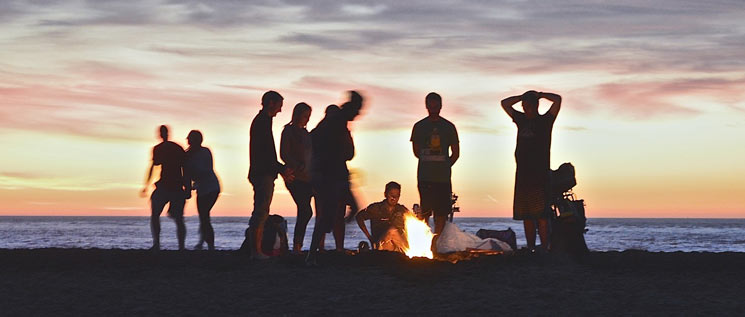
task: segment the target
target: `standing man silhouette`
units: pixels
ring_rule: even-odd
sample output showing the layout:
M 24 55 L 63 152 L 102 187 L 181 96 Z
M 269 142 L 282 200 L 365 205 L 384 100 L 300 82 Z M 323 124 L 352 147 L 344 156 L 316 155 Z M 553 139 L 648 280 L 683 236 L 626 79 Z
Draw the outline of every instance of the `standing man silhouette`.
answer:
M 293 171 L 278 161 L 272 130 L 272 120 L 281 110 L 283 103 L 283 98 L 277 91 L 267 91 L 262 97 L 262 108 L 252 122 L 250 130 L 250 165 L 248 179 L 253 186 L 254 194 L 253 212 L 249 221 L 249 227 L 246 231 L 246 239 L 240 249 L 249 249 L 253 259 L 265 259 L 269 258 L 261 250 L 261 242 L 263 234 L 264 225 L 269 215 L 269 210 L 273 195 L 274 185 L 277 175 L 281 174 L 286 182 L 290 182 L 294 179 Z
M 442 105 L 442 99 L 439 94 L 432 92 L 426 96 L 425 101 L 428 116 L 416 123 L 413 128 L 411 138 L 414 154 L 418 159 L 417 177 L 421 208 L 421 218 L 428 222 L 430 216 L 434 215 L 435 229 L 435 240 L 443 230 L 452 206 L 451 199 L 452 190 L 451 181 L 451 167 L 459 159 L 459 141 L 456 127 L 450 122 L 439 115 Z
M 160 125 L 159 132 L 162 142 L 154 147 L 152 153 L 152 161 L 145 182 L 145 186 L 141 192 L 141 196 L 145 197 L 148 190 L 154 166 L 161 165 L 160 179 L 155 182 L 155 189 L 151 196 L 151 231 L 153 242 L 152 250 L 157 252 L 160 248 L 160 216 L 166 204 L 169 204 L 168 215 L 176 222 L 179 250 L 184 250 L 186 231 L 183 215 L 185 200 L 190 198 L 190 190 L 186 192 L 183 170 L 185 155 L 184 149 L 179 145 L 169 140 L 168 126 Z

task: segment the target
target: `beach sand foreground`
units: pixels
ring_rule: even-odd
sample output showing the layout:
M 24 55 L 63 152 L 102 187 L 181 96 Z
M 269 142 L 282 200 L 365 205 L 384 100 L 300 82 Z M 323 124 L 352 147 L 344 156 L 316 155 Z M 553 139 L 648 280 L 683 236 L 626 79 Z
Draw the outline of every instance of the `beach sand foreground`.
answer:
M 652 253 L 641 251 L 609 252 L 593 252 L 581 263 L 564 258 L 526 254 L 486 256 L 456 263 L 409 258 L 396 254 L 375 252 L 352 256 L 327 253 L 319 259 L 320 267 L 306 268 L 300 256 L 258 262 L 232 252 L 165 251 L 155 254 L 142 250 L 35 249 L 31 250 L 0 250 L 0 316 L 59 315 L 289 315 L 395 314 L 478 315 L 505 313 L 552 315 L 584 314 L 745 315 L 745 253 Z

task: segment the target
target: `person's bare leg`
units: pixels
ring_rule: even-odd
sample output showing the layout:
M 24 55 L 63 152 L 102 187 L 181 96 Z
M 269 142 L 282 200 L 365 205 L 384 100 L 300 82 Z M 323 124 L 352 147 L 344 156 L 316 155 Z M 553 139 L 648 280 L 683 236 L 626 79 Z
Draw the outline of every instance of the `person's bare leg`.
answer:
M 175 216 L 174 219 L 176 223 L 177 229 L 177 236 L 178 240 L 179 250 L 185 250 L 185 245 L 186 229 L 184 220 L 183 216 Z
M 156 197 L 151 197 L 151 215 L 150 224 L 151 232 L 153 243 L 151 250 L 156 251 L 160 250 L 160 233 L 161 229 L 160 222 L 160 215 L 162 211 L 166 204 L 160 199 L 156 193 L 152 194 Z
M 437 242 L 444 228 L 447 221 L 447 215 L 443 216 L 433 215 L 434 221 L 434 225 L 435 229 L 433 238 L 432 243 L 431 249 L 433 253 L 437 253 L 437 247 L 436 249 Z M 428 221 L 428 216 L 427 219 Z
M 159 215 L 152 214 L 151 216 L 150 223 L 152 239 L 153 241 L 152 250 L 156 251 L 160 249 L 160 219 Z
M 524 228 L 527 244 L 528 249 L 533 250 L 535 249 L 536 231 L 536 224 L 534 220 L 531 220 L 527 219 L 525 220 L 524 221 Z
M 253 257 L 257 259 L 265 259 L 270 257 L 263 253 L 262 246 L 261 247 L 262 241 L 264 228 L 264 224 L 262 221 L 262 223 L 258 225 L 256 229 L 251 231 L 253 235 L 252 238 L 254 239 L 255 243 L 254 248 L 255 246 Z
M 435 234 L 441 234 L 444 229 L 445 225 L 447 221 L 447 215 L 442 216 L 436 215 L 434 216 L 435 228 Z
M 538 233 L 541 241 L 541 245 L 544 250 L 546 251 L 550 250 L 549 231 L 548 219 L 546 218 L 539 218 L 538 221 Z
M 344 211 L 337 211 L 339 212 L 336 218 L 334 223 L 333 234 L 335 241 L 336 247 L 336 251 L 344 252 L 345 230 Z M 343 208 L 342 206 L 342 210 L 344 210 Z

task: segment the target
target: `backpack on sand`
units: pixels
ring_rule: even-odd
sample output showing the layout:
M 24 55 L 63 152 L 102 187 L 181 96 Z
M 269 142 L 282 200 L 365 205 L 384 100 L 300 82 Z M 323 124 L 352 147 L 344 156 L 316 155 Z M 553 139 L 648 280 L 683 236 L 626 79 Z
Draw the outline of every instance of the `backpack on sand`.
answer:
M 576 185 L 575 171 L 574 166 L 570 163 L 563 163 L 558 169 L 551 172 L 552 215 L 551 220 L 551 252 L 564 253 L 577 257 L 587 254 L 589 251 L 584 238 L 587 220 L 585 213 L 585 205 L 584 200 L 577 200 L 571 189 Z

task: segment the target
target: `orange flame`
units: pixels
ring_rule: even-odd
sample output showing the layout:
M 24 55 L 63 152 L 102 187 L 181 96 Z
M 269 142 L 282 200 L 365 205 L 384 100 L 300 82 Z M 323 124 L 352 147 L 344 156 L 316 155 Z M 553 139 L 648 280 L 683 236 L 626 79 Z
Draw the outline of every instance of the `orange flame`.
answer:
M 417 218 L 413 213 L 408 212 L 404 214 L 405 236 L 408 246 L 403 248 L 405 253 L 409 258 L 418 257 L 425 257 L 433 260 L 433 253 L 431 249 L 433 234 L 428 224 L 425 222 Z

